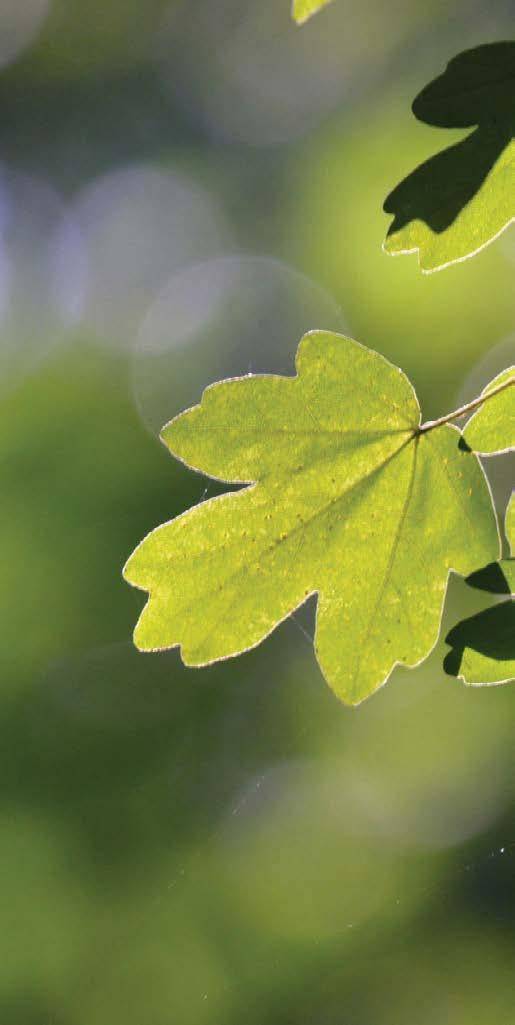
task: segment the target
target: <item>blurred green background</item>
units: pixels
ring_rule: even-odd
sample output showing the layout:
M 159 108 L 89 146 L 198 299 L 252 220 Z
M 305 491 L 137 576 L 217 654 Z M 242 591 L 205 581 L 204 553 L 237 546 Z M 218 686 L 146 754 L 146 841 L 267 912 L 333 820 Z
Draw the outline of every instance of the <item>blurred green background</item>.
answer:
M 469 399 L 515 357 L 515 229 L 472 261 L 433 276 L 421 277 L 414 258 L 390 259 L 380 249 L 388 222 L 381 205 L 389 189 L 419 161 L 459 136 L 419 125 L 409 112 L 414 95 L 459 49 L 515 35 L 513 1 L 338 0 L 300 31 L 289 22 L 288 0 L 146 0 L 3 0 L 0 11 L 0 455 L 2 471 L 2 559 L 0 676 L 1 888 L 0 1022 L 10 1025 L 461 1025 L 509 1024 L 515 1018 L 515 690 L 470 690 L 442 674 L 443 641 L 418 671 L 396 670 L 386 688 L 357 711 L 339 706 L 319 674 L 312 651 L 313 606 L 300 610 L 255 652 L 201 672 L 183 669 L 176 653 L 141 657 L 129 639 L 144 597 L 123 584 L 120 569 L 146 531 L 216 491 L 216 485 L 174 463 L 157 440 L 157 429 L 219 376 L 258 371 L 290 372 L 301 332 L 314 327 L 343 329 L 404 367 L 421 397 L 426 419 Z M 453 579 L 443 626 L 484 602 Z M 515 465 L 505 456 L 489 472 L 500 510 L 506 503 Z

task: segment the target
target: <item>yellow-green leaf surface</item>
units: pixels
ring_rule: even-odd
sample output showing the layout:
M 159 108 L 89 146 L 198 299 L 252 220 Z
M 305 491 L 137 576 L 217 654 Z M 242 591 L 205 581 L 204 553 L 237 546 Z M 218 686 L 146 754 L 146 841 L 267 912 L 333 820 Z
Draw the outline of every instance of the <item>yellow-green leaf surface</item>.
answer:
M 515 492 L 512 492 L 511 498 L 507 510 L 505 524 L 505 530 L 508 541 L 510 545 L 512 555 L 515 557 Z
M 511 558 L 503 559 L 498 562 L 492 563 L 480 570 L 476 571 L 467 577 L 467 583 L 472 587 L 491 593 L 500 595 L 505 594 L 515 595 L 515 498 L 513 493 L 506 513 L 505 528 L 506 536 L 510 546 Z
M 515 43 L 511 41 L 488 44 L 464 52 L 450 61 L 444 74 L 428 85 L 414 101 L 413 111 L 420 121 L 442 128 L 478 127 L 463 140 L 427 160 L 397 186 L 386 199 L 384 209 L 395 216 L 384 243 L 385 251 L 393 255 L 418 252 L 421 269 L 426 272 L 438 270 L 472 256 L 500 235 L 515 218 Z
M 486 396 L 491 394 L 490 398 L 481 405 L 468 422 L 464 431 L 464 436 L 467 443 L 474 451 L 484 455 L 497 454 L 515 449 L 515 367 L 511 367 L 496 377 L 485 389 L 481 395 Z
M 306 21 L 314 14 L 331 1 L 329 0 L 293 0 L 293 4 L 292 11 L 294 20 L 300 24 Z
M 348 703 L 357 704 L 384 683 L 395 664 L 415 665 L 429 653 L 437 638 L 449 569 L 465 574 L 499 556 L 499 539 L 489 491 L 477 457 L 460 446 L 460 431 L 448 425 L 419 434 L 420 413 L 415 393 L 403 373 L 377 354 L 342 335 L 313 331 L 301 341 L 296 358 L 296 377 L 252 376 L 217 383 L 205 391 L 201 404 L 172 420 L 161 433 L 172 454 L 203 473 L 228 482 L 248 484 L 241 490 L 210 499 L 153 531 L 138 547 L 124 568 L 125 579 L 151 595 L 135 630 L 135 644 L 149 652 L 179 645 L 185 664 L 198 667 L 240 653 L 258 644 L 311 594 L 318 593 L 315 650 L 321 669 L 336 694 Z
M 513 596 L 515 588 L 515 497 L 512 493 L 506 516 L 506 533 L 512 557 L 490 565 L 467 578 L 467 583 L 486 591 L 501 594 L 512 592 L 512 599 L 481 611 L 458 624 L 445 638 L 451 649 L 444 662 L 444 667 L 450 675 L 459 676 L 466 683 L 476 685 L 500 684 L 515 680 L 515 603 Z

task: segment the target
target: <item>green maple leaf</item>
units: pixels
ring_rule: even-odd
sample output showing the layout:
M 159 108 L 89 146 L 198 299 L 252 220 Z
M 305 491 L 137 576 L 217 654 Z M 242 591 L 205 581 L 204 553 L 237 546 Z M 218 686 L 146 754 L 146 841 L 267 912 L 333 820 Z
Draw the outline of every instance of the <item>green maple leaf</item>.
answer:
M 515 677 L 515 557 L 489 565 L 469 576 L 466 582 L 471 586 L 488 592 L 500 594 L 511 593 L 511 599 L 488 608 L 461 622 L 451 630 L 446 639 L 451 648 L 444 661 L 444 667 L 450 675 L 459 676 L 464 682 L 474 685 L 510 683 Z M 506 532 L 512 556 L 515 556 L 515 495 L 512 495 L 506 515 Z
M 451 568 L 463 574 L 499 556 L 499 540 L 489 490 L 477 457 L 459 444 L 461 433 L 448 425 L 421 433 L 417 397 L 404 374 L 376 353 L 341 335 L 314 331 L 301 340 L 296 359 L 297 377 L 253 376 L 218 383 L 205 390 L 201 404 L 175 418 L 162 432 L 163 441 L 178 459 L 212 477 L 247 487 L 206 501 L 152 532 L 135 551 L 123 571 L 127 580 L 151 595 L 135 630 L 135 643 L 141 650 L 152 651 L 180 645 L 183 661 L 190 666 L 205 665 L 255 647 L 312 593 L 318 595 L 315 649 L 321 669 L 337 696 L 356 705 L 384 683 L 397 662 L 412 667 L 427 655 L 437 639 L 448 574 Z
M 295 21 L 299 24 L 301 24 L 306 21 L 319 10 L 330 2 L 330 0 L 293 0 L 292 14 Z
M 468 445 L 475 451 L 484 455 L 491 455 L 510 451 L 515 449 L 515 367 L 511 367 L 501 373 L 483 390 L 482 397 L 496 391 L 497 393 L 478 409 L 469 421 L 464 430 L 464 437 Z
M 515 42 L 497 42 L 468 50 L 451 60 L 444 74 L 428 85 L 414 101 L 413 111 L 419 120 L 442 128 L 465 128 L 478 126 L 469 136 L 423 163 L 391 192 L 384 204 L 385 212 L 395 215 L 383 247 L 391 255 L 418 252 L 421 269 L 425 272 L 435 271 L 474 255 L 501 234 L 515 218 Z

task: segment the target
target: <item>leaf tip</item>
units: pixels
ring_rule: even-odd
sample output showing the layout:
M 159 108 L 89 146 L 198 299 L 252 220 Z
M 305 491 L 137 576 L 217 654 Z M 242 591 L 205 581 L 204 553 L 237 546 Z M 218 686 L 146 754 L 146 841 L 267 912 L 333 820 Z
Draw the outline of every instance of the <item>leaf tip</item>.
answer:
M 166 650 L 166 645 L 156 643 L 154 616 L 154 611 L 150 594 L 148 600 L 140 615 L 133 632 L 133 643 L 137 650 L 142 653 L 153 653 Z
M 135 569 L 137 553 L 140 546 L 139 544 L 128 558 L 125 563 L 122 570 L 122 579 L 131 586 L 137 587 L 138 585 L 134 571 Z
M 330 0 L 293 0 L 292 5 L 292 17 L 296 24 L 300 26 L 304 24 L 316 13 L 330 2 Z

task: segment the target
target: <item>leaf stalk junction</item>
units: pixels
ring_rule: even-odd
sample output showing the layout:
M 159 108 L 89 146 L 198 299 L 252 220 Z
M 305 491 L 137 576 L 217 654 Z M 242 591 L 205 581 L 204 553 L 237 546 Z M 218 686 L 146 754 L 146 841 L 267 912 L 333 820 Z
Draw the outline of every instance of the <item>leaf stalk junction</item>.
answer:
M 415 437 L 455 420 L 463 417 L 511 386 L 515 385 L 515 376 L 503 382 L 487 393 L 482 395 L 452 412 L 432 421 L 427 421 L 415 430 Z

